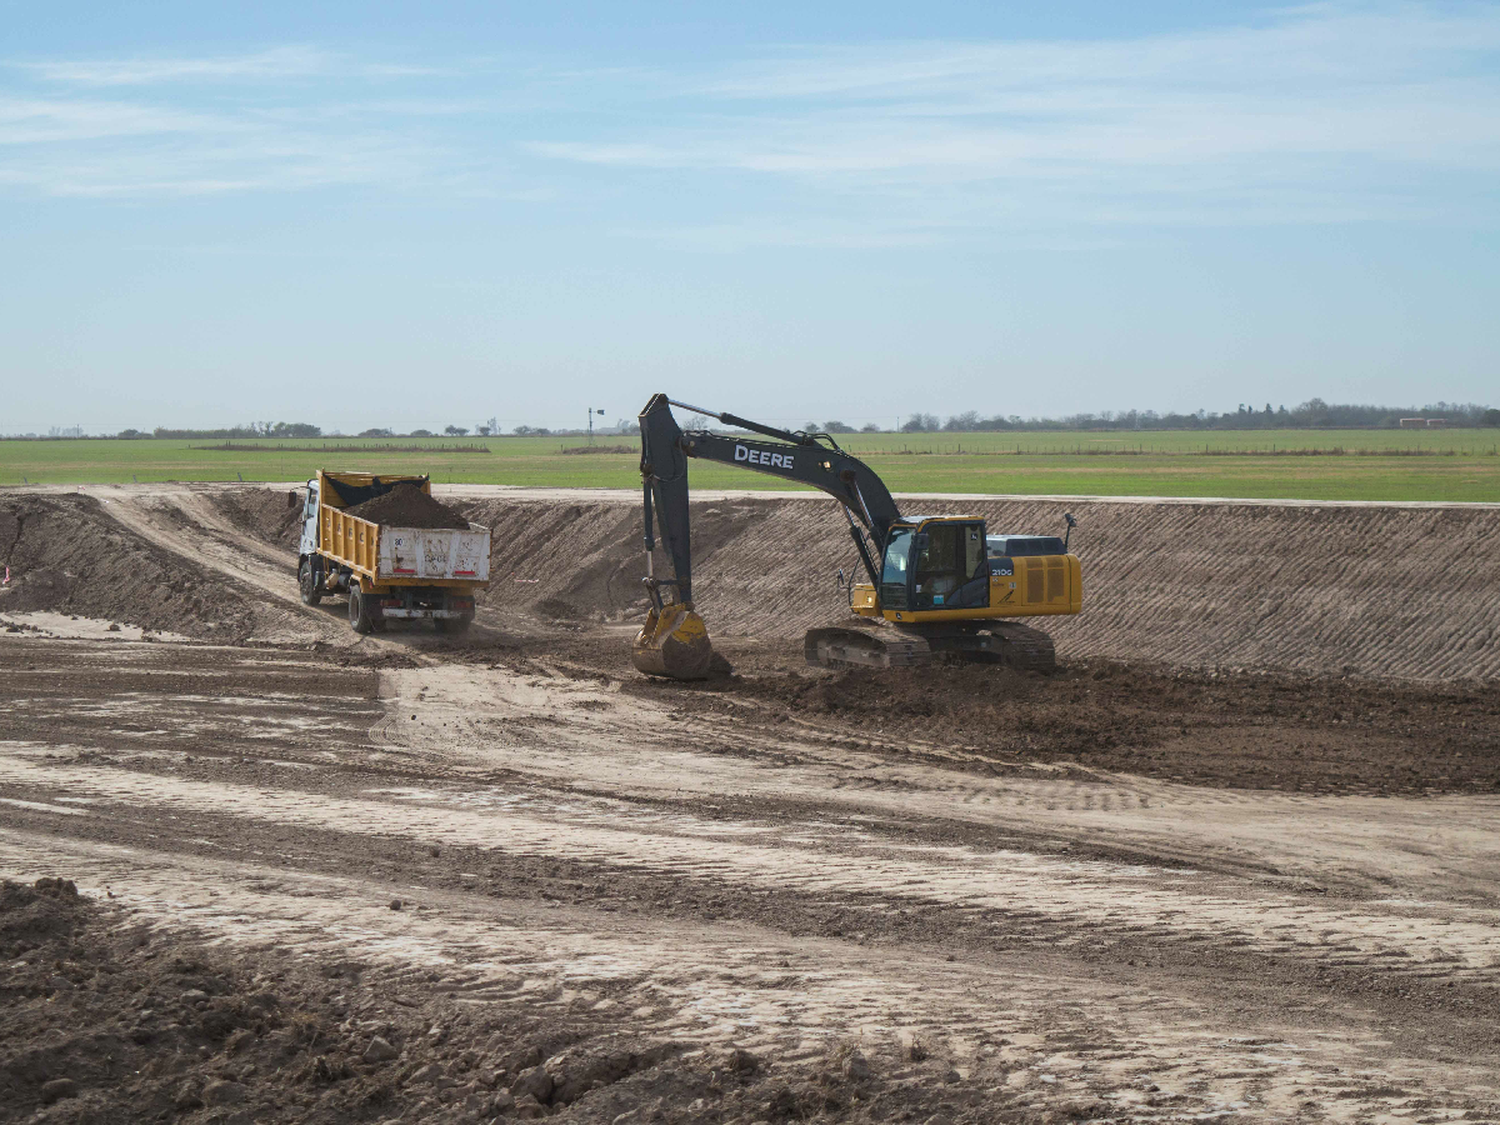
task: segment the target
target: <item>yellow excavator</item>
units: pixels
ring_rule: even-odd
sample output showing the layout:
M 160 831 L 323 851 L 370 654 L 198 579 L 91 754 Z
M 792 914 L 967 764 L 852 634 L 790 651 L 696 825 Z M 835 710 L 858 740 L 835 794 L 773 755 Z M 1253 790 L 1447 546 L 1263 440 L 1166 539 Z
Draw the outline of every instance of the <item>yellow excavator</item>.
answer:
M 682 403 L 657 393 L 640 414 L 647 575 L 644 580 L 652 606 L 633 647 L 633 663 L 643 673 L 685 680 L 707 678 L 718 664 L 704 622 L 693 606 L 687 460 L 697 458 L 750 469 L 823 490 L 840 502 L 867 581 L 843 583 L 855 623 L 809 630 L 804 645 L 807 662 L 821 666 L 899 667 L 928 663 L 940 656 L 1049 670 L 1056 663 L 1052 640 L 1045 633 L 1009 619 L 1081 612 L 1082 586 L 1080 560 L 1068 549 L 1075 518 L 1066 514 L 1066 536 L 990 534 L 982 517 L 969 515 L 903 516 L 882 479 L 825 433 L 784 430 Z M 718 421 L 721 425 L 775 440 L 700 430 L 681 431 L 672 413 L 672 405 Z M 670 578 L 655 575 L 653 565 L 657 528 L 674 570 Z

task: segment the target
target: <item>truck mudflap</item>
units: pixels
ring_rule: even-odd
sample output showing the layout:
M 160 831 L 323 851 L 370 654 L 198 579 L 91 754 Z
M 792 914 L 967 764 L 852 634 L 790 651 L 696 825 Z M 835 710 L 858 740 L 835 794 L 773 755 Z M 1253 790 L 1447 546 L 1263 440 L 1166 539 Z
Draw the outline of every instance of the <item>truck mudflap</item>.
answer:
M 400 620 L 466 621 L 473 618 L 475 605 L 473 596 L 449 593 L 444 590 L 429 590 L 412 588 L 386 593 L 371 599 L 383 619 Z

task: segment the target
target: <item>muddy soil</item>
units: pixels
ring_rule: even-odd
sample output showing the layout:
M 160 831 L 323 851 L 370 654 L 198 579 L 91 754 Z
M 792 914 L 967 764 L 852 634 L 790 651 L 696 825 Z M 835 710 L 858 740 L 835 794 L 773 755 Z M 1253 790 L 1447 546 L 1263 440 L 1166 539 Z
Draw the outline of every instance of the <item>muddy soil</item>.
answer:
M 1067 661 L 1055 674 L 1044 675 L 980 666 L 904 671 L 778 672 L 751 657 L 741 663 L 741 677 L 697 691 L 686 705 L 713 709 L 725 699 L 752 706 L 764 716 L 813 719 L 842 727 L 856 743 L 866 731 L 964 749 L 979 762 L 1012 767 L 1021 762 L 1074 765 L 1085 771 L 1116 771 L 1198 785 L 1296 792 L 1389 795 L 1500 791 L 1500 689 L 1485 684 L 1424 685 L 1241 672 L 1209 672 L 1134 665 L 1100 659 Z M 674 689 L 634 683 L 629 689 L 651 695 Z
M 0 639 L 0 1038 L 0 1120 L 481 1121 L 547 1116 L 579 1121 L 1322 1122 L 1500 1120 L 1499 702 L 1493 680 L 1240 670 L 1066 653 L 1057 676 L 963 667 L 904 674 L 808 670 L 794 640 L 718 631 L 737 675 L 699 686 L 644 681 L 629 666 L 633 512 L 487 496 L 465 503 L 468 517 L 528 527 L 467 638 L 412 629 L 356 638 L 337 604 L 312 610 L 296 601 L 284 491 L 171 488 L 101 495 L 7 494 L 36 513 L 45 551 L 19 556 L 15 606 L 82 609 L 80 586 L 41 582 L 65 541 L 73 574 L 102 574 L 110 551 L 239 609 L 247 642 L 208 643 L 213 610 L 145 591 L 139 612 L 193 640 L 147 641 L 59 614 Z M 767 506 L 707 500 L 705 557 L 721 567 L 772 523 Z
M 823 1066 L 782 1069 L 741 1048 L 706 1053 L 694 1045 L 637 1036 L 626 1019 L 584 1011 L 541 1019 L 477 1010 L 414 976 L 394 974 L 355 959 L 308 959 L 271 951 L 252 957 L 150 925 L 110 902 L 80 898 L 72 880 L 44 876 L 32 886 L 0 880 L 0 956 L 8 965 L 0 1011 L 0 1043 L 10 1046 L 0 1063 L 0 1121 L 111 1123 L 130 1120 L 201 1122 L 315 1121 L 335 1123 L 421 1120 L 438 1123 L 545 1116 L 573 1122 L 615 1121 L 623 1111 L 648 1121 L 702 1120 L 711 1104 L 714 1116 L 748 1114 L 770 1121 L 832 1116 L 856 1121 L 935 1108 L 944 1103 L 941 1068 L 915 1065 L 897 1079 L 847 1066 L 857 1047 L 835 1044 Z M 1035 1120 L 1027 1113 L 1004 1113 L 1001 1121 Z

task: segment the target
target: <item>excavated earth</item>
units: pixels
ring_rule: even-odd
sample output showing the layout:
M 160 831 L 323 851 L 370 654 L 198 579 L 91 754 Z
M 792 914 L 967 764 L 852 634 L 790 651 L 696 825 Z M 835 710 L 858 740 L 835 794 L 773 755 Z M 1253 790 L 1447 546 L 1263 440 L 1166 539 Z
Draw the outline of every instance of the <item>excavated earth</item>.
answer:
M 349 508 L 348 513 L 375 523 L 401 527 L 468 530 L 469 524 L 461 515 L 412 484 L 400 483 L 387 492 Z
M 704 494 L 695 506 L 698 605 L 736 674 L 696 686 L 644 680 L 629 667 L 629 640 L 642 612 L 639 514 L 632 495 L 442 488 L 439 499 L 494 532 L 493 585 L 465 639 L 408 626 L 357 638 L 338 599 L 305 608 L 295 589 L 297 515 L 284 486 L 141 486 L 0 493 L 0 893 L 0 1122 L 471 1122 L 548 1117 L 581 1122 L 1427 1122 L 1500 1121 L 1500 510 L 1490 507 L 926 498 L 904 508 L 984 514 L 996 531 L 1051 531 L 1072 511 L 1087 584 L 1084 615 L 1051 623 L 1061 665 L 1052 676 L 981 667 L 829 672 L 802 664 L 801 631 L 841 619 L 834 572 L 853 568 L 840 518 L 826 501 L 781 495 Z

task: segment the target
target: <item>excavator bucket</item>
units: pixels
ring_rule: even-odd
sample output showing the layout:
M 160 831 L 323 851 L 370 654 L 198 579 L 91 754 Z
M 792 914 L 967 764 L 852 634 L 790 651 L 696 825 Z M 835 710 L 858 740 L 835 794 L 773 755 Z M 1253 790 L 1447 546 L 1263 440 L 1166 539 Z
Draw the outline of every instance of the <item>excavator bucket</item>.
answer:
M 673 603 L 650 611 L 645 623 L 634 644 L 632 659 L 637 669 L 646 674 L 682 680 L 707 679 L 714 670 L 715 656 L 703 619 L 685 603 Z

